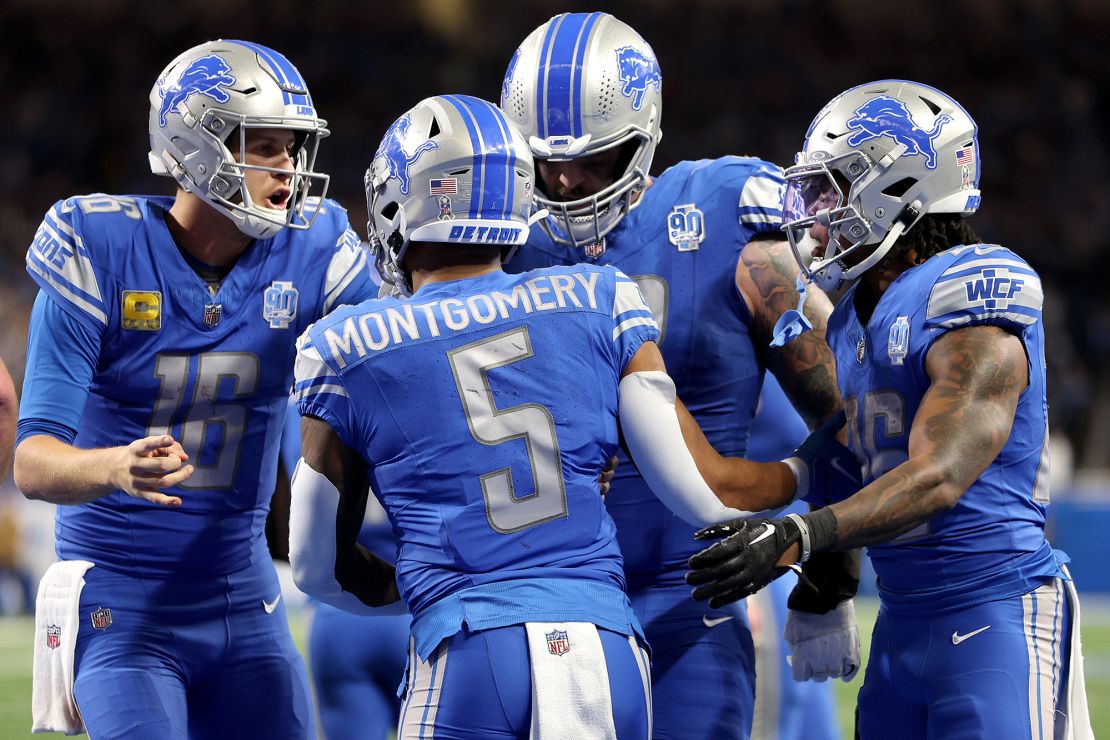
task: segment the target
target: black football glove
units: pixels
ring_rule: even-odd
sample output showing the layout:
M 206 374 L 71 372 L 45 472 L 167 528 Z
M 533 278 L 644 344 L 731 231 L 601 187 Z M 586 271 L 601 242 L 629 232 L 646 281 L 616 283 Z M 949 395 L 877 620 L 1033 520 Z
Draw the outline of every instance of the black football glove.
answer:
M 686 583 L 696 587 L 691 595 L 696 600 L 709 599 L 710 608 L 718 608 L 753 594 L 790 569 L 775 565 L 786 550 L 801 539 L 801 531 L 793 519 L 739 519 L 702 529 L 695 534 L 695 539 L 725 538 L 692 556 L 688 564 L 691 570 L 686 575 Z
M 837 440 L 836 436 L 846 423 L 845 411 L 841 410 L 808 436 L 800 446 L 787 459 L 793 462 L 792 469 L 799 480 L 797 497 L 811 503 L 815 508 L 840 501 L 859 491 L 863 486 L 860 462 L 851 451 Z

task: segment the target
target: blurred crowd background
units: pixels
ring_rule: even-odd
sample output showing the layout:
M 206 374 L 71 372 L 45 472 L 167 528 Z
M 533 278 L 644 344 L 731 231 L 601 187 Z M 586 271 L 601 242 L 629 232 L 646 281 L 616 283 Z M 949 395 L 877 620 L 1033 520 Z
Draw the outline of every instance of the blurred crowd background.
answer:
M 363 173 L 386 127 L 398 114 L 428 95 L 461 91 L 496 101 L 507 61 L 529 30 L 562 11 L 607 10 L 633 26 L 654 48 L 663 72 L 663 137 L 653 169 L 657 172 L 679 160 L 745 153 L 789 165 L 812 117 L 831 96 L 856 84 L 889 76 L 930 83 L 958 99 L 980 124 L 983 206 L 971 223 L 982 238 L 1013 248 L 1028 259 L 1045 279 L 1050 412 L 1055 448 L 1054 493 L 1066 492 L 1074 479 L 1110 502 L 1110 295 L 1101 278 L 1110 266 L 1110 4 L 1104 0 L 819 0 L 623 0 L 590 4 L 542 0 L 409 0 L 405 2 L 342 2 L 338 0 L 212 0 L 172 3 L 113 0 L 6 0 L 0 8 L 0 86 L 2 97 L 0 183 L 0 351 L 20 387 L 27 321 L 36 288 L 23 270 L 23 255 L 43 214 L 57 198 L 94 192 L 123 194 L 170 193 L 172 181 L 149 174 L 146 157 L 148 93 L 158 73 L 180 51 L 210 38 L 244 38 L 278 48 L 299 67 L 332 134 L 321 148 L 319 167 L 332 175 L 330 194 L 346 206 L 357 229 L 364 230 Z M 15 550 L 0 508 L 0 561 Z

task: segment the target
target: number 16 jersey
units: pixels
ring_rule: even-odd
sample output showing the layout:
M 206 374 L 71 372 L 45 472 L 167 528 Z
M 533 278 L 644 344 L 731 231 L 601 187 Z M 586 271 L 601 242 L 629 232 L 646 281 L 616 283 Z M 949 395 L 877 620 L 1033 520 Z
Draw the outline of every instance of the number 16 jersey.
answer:
M 57 507 L 56 548 L 60 559 L 82 559 L 139 576 L 194 578 L 217 576 L 246 568 L 264 547 L 263 529 L 276 479 L 280 438 L 299 333 L 334 306 L 361 301 L 375 293 L 364 252 L 341 207 L 327 200 L 308 230 L 285 229 L 271 239 L 252 241 L 213 294 L 174 242 L 165 220 L 173 198 L 96 195 L 61 200 L 48 211 L 27 254 L 27 270 L 41 289 L 31 320 L 27 372 L 20 423 L 20 438 L 45 433 L 84 449 L 120 446 L 150 435 L 168 434 L 180 441 L 196 470 L 189 479 L 165 493 L 181 496 L 181 508 L 164 508 L 118 491 L 83 505 Z

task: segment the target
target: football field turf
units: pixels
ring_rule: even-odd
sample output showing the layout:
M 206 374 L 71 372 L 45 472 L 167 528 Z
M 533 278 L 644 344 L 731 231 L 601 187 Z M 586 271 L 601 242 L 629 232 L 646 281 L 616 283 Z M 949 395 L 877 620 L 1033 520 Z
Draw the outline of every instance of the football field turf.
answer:
M 37 737 L 30 734 L 30 712 L 33 621 L 29 618 L 0 618 L 0 740 Z M 1089 704 L 1096 737 L 1110 737 L 1110 599 L 1088 598 L 1083 601 L 1083 639 Z M 862 681 L 862 670 L 851 683 L 835 682 L 839 719 L 844 738 L 850 738 L 855 695 Z M 858 609 L 863 645 L 866 653 L 877 604 L 873 599 L 860 599 Z M 302 649 L 304 642 L 304 620 L 298 617 L 292 620 L 294 636 Z

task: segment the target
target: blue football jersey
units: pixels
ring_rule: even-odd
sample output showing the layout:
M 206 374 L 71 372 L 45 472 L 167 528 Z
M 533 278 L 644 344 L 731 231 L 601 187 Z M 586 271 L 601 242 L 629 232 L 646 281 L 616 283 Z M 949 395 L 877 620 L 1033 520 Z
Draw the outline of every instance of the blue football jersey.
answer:
M 950 249 L 903 273 L 883 294 L 866 327 L 861 326 L 855 310 L 855 286 L 838 303 L 829 321 L 827 336 L 836 358 L 838 380 L 849 420 L 849 445 L 863 464 L 865 485 L 908 459 L 908 437 L 917 410 L 930 384 L 925 359 L 933 343 L 948 330 L 981 325 L 1000 326 L 1022 339 L 1029 361 L 1029 385 L 1020 398 L 1010 437 L 995 460 L 953 507 L 891 542 L 868 548 L 886 606 L 941 610 L 1026 593 L 1060 572 L 1043 532 L 1048 495 L 1047 445 L 1048 439 L 1041 282 L 1033 269 L 1016 254 L 997 245 L 976 245 Z
M 464 622 L 473 630 L 532 621 L 589 621 L 629 635 L 635 620 L 623 592 L 624 582 L 613 523 L 602 504 L 597 479 L 603 463 L 617 448 L 618 377 L 641 345 L 659 332 L 634 283 L 615 269 L 583 265 L 514 275 L 497 272 L 464 280 L 427 284 L 409 299 L 385 298 L 338 310 L 312 327 L 300 341 L 295 388 L 302 414 L 323 418 L 366 461 L 373 491 L 382 500 L 398 540 L 397 581 L 413 619 L 417 650 L 424 656 Z
M 74 409 L 75 445 L 84 449 L 125 445 L 144 436 L 169 433 L 181 442 L 197 470 L 183 485 L 166 491 L 182 498 L 181 509 L 166 509 L 117 491 L 85 505 L 58 507 L 56 522 L 57 552 L 61 559 L 81 559 L 143 575 L 211 576 L 231 572 L 250 564 L 252 548 L 260 542 L 275 482 L 282 425 L 293 374 L 296 336 L 338 304 L 357 302 L 375 294 L 364 251 L 339 205 L 327 200 L 309 230 L 285 229 L 271 239 L 254 241 L 223 280 L 216 295 L 186 262 L 164 220 L 173 198 L 95 195 L 59 200 L 46 215 L 27 254 L 27 269 L 51 304 L 78 325 L 89 347 L 73 348 L 73 363 L 97 359 L 83 410 Z M 30 366 L 22 411 L 26 419 L 48 419 L 50 383 L 35 382 L 36 369 Z
M 594 262 L 617 266 L 636 281 L 659 323 L 661 350 L 679 395 L 714 446 L 722 455 L 743 456 L 764 373 L 756 357 L 749 331 L 750 316 L 734 280 L 740 252 L 754 235 L 780 230 L 783 176 L 780 168 L 759 159 L 729 156 L 714 160 L 683 161 L 654 178 L 637 205 L 603 241 L 604 252 L 595 246 L 584 251 L 554 242 L 538 228 L 533 230 L 528 244 L 520 249 L 507 269 L 521 271 L 549 265 L 578 263 L 595 254 Z M 658 501 L 623 452 L 606 504 L 617 525 L 630 588 L 646 583 L 682 584 L 688 557 L 701 548 L 691 536 L 696 529 L 675 516 Z

